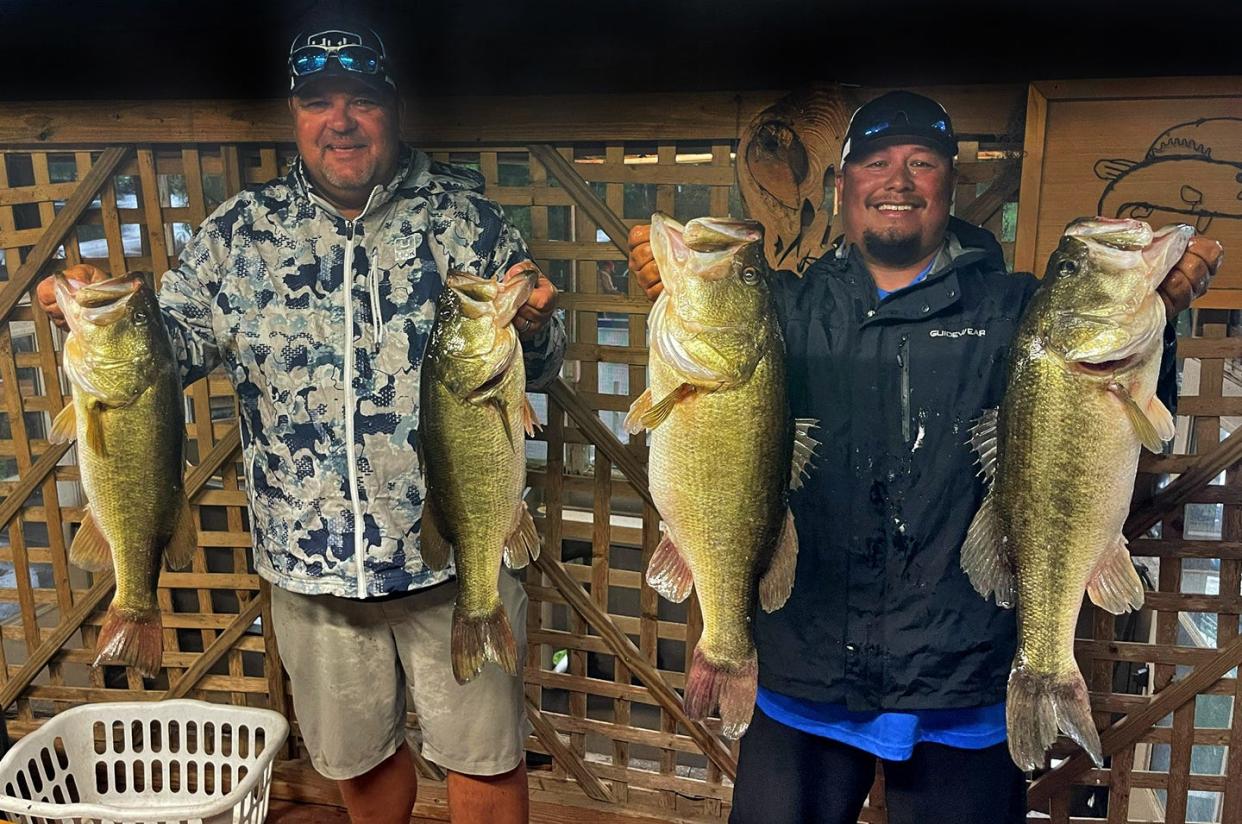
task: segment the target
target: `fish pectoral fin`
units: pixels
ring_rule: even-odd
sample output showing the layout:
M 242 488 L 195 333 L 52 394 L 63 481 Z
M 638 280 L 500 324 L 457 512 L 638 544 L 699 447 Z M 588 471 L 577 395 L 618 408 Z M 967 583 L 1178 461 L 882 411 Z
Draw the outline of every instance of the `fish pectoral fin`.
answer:
M 515 517 L 515 527 L 506 540 L 503 555 L 505 565 L 512 569 L 520 569 L 525 567 L 533 560 L 538 558 L 540 553 L 540 536 L 536 528 L 525 500 L 519 502 Z
M 110 544 L 100 531 L 89 506 L 69 549 L 69 559 L 76 567 L 93 572 L 110 570 L 113 565 Z
M 794 421 L 794 440 L 790 482 L 790 488 L 796 490 L 802 487 L 804 478 L 808 477 L 808 467 L 815 456 L 815 450 L 820 442 L 811 437 L 810 430 L 818 427 L 818 420 L 808 418 L 801 418 Z
M 1108 388 L 1122 403 L 1128 417 L 1144 447 L 1154 453 L 1159 454 L 1163 452 L 1164 442 L 1171 439 L 1175 433 L 1175 426 L 1168 410 L 1159 399 L 1153 396 L 1144 410 L 1134 399 L 1127 389 L 1119 383 L 1113 383 Z
M 1141 607 L 1145 598 L 1143 583 L 1136 570 L 1127 547 L 1126 539 L 1120 534 L 1113 545 L 1108 549 L 1100 560 L 1087 586 L 1087 591 L 1092 603 L 1116 616 Z
M 192 509 L 185 495 L 181 494 L 177 513 L 172 533 L 164 550 L 164 556 L 170 569 L 177 570 L 189 567 L 193 559 L 197 546 L 197 527 Z
M 624 427 L 629 434 L 637 434 L 646 428 L 640 420 L 651 408 L 653 404 L 653 398 L 650 387 L 643 391 L 641 395 L 633 401 L 623 423 Z
M 73 404 L 69 402 L 55 417 L 48 438 L 49 442 L 55 444 L 69 443 L 76 440 L 76 412 Z
M 667 600 L 676 603 L 684 601 L 689 595 L 694 583 L 692 570 L 670 535 L 666 532 L 654 552 L 648 565 L 645 578 L 648 584 Z
M 419 538 L 420 554 L 425 564 L 433 570 L 442 570 L 447 567 L 452 545 L 445 536 L 433 507 L 432 499 L 430 495 L 424 502 L 421 517 L 421 524 Z
M 107 456 L 102 417 L 105 406 L 95 401 L 89 401 L 87 405 L 87 446 L 94 452 L 101 457 Z
M 523 426 L 528 437 L 534 437 L 536 430 L 543 428 L 538 419 L 537 413 L 530 401 L 529 396 L 523 395 Z
M 499 415 L 507 441 L 511 450 L 515 448 L 514 434 L 511 427 L 508 414 L 508 407 L 506 403 L 503 399 L 497 397 L 487 401 L 487 404 L 495 409 Z
M 792 592 L 797 564 L 798 540 L 792 511 L 787 509 L 777 546 L 767 569 L 759 582 L 759 602 L 764 611 L 771 613 L 783 607 Z
M 970 444 L 976 454 L 981 473 L 989 486 L 994 478 L 996 469 L 998 440 L 997 436 L 998 416 L 998 409 L 992 408 L 984 411 L 970 428 Z
M 654 405 L 639 418 L 642 424 L 647 430 L 653 430 L 665 421 L 678 403 L 692 396 L 700 390 L 690 383 L 683 383 Z
M 1007 542 L 998 519 L 993 492 L 989 492 L 984 498 L 969 528 L 966 539 L 962 547 L 960 563 L 975 589 L 986 599 L 995 595 L 997 605 L 1008 609 L 1013 606 L 1015 598 L 1015 583 L 1012 565 L 1006 551 Z

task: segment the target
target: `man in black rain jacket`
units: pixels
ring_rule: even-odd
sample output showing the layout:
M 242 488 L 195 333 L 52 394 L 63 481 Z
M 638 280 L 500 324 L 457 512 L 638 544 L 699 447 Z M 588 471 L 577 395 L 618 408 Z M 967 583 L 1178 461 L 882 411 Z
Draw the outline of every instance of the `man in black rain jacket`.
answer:
M 1000 247 L 990 233 L 950 216 L 957 146 L 949 115 L 937 102 L 908 92 L 892 92 L 861 107 L 851 119 L 837 182 L 844 236 L 800 278 L 786 271 L 774 274 L 774 290 L 785 335 L 791 412 L 820 421 L 818 456 L 804 488 L 790 497 L 800 544 L 794 591 L 782 610 L 755 615 L 761 686 L 753 721 L 741 743 L 732 824 L 856 823 L 880 759 L 884 762 L 890 824 L 1017 824 L 1025 820 L 1025 782 L 1005 747 L 1004 698 L 1016 640 L 1015 614 L 979 597 L 959 566 L 960 547 L 983 494 L 967 430 L 984 409 L 998 406 L 1006 384 L 1007 356 L 1023 309 L 1039 283 L 1032 274 L 1008 274 Z M 1221 258 L 1219 243 L 1197 237 L 1160 288 L 1171 318 L 1203 293 Z M 632 229 L 630 267 L 653 300 L 661 288 L 645 225 Z M 1160 394 L 1174 395 L 1174 333 L 1169 325 Z

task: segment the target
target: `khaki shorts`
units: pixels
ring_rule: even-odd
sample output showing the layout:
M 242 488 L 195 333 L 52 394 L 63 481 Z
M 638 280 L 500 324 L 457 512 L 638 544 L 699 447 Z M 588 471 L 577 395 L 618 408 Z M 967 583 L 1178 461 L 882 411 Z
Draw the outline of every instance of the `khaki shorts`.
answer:
M 532 729 L 526 717 L 522 679 L 510 676 L 490 662 L 476 678 L 462 686 L 453 677 L 449 647 L 453 607 L 458 585 L 455 580 L 401 597 L 378 601 L 360 601 L 328 595 L 307 596 L 271 587 L 273 627 L 282 659 L 290 677 L 295 712 L 314 767 L 324 776 L 338 781 L 362 775 L 393 754 L 406 737 L 406 696 L 408 687 L 423 735 L 423 756 L 449 770 L 470 775 L 498 775 L 516 768 L 523 758 L 525 741 Z M 500 576 L 500 592 L 511 623 L 521 665 L 525 655 L 527 598 L 521 582 L 505 569 Z

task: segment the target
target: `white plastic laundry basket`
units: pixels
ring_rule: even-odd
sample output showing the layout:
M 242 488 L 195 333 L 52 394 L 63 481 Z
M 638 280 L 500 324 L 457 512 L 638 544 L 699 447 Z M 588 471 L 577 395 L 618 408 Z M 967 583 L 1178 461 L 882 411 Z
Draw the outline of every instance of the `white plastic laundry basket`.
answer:
M 269 710 L 213 704 L 194 700 L 89 704 L 64 711 L 15 744 L 0 763 L 0 810 L 26 824 L 49 822 L 144 824 L 151 822 L 203 824 L 262 824 L 266 815 L 274 759 L 288 735 L 288 721 L 278 713 Z

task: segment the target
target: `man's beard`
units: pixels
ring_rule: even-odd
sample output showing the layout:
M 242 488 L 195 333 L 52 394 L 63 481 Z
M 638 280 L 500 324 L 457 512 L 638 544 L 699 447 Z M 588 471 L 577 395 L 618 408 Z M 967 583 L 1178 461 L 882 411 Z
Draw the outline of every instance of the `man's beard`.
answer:
M 369 182 L 374 172 L 374 167 L 368 167 L 356 172 L 351 172 L 344 174 L 340 174 L 330 167 L 326 166 L 320 171 L 324 179 L 328 184 L 339 189 L 349 189 L 358 188 Z
M 921 236 L 918 232 L 903 237 L 887 236 L 872 230 L 865 230 L 863 234 L 863 244 L 868 255 L 877 262 L 885 266 L 894 267 L 908 266 L 917 263 L 921 257 Z

